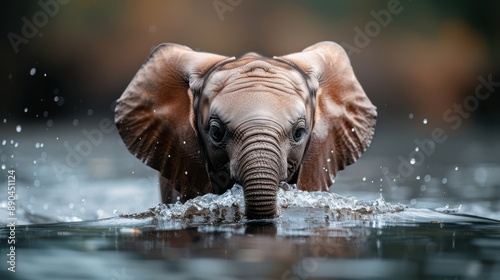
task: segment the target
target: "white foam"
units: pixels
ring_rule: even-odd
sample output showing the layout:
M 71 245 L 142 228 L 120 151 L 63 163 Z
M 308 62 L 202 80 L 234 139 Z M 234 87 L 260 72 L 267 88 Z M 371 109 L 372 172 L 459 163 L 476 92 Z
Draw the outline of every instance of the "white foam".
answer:
M 244 219 L 245 207 L 243 191 L 241 186 L 236 185 L 222 195 L 208 194 L 189 200 L 183 204 L 179 203 L 166 205 L 160 204 L 151 208 L 147 212 L 130 215 L 126 217 L 140 217 L 151 216 L 158 221 L 174 221 L 186 223 L 231 223 L 238 222 Z M 362 218 L 363 216 L 370 217 L 377 214 L 400 212 L 407 207 L 403 205 L 392 205 L 388 203 L 381 197 L 372 201 L 360 201 L 354 197 L 346 197 L 329 192 L 311 192 L 303 191 L 293 188 L 286 191 L 279 189 L 277 197 L 277 202 L 279 217 L 282 217 L 287 211 L 291 211 L 295 213 L 302 208 L 306 212 L 312 209 L 323 209 L 326 215 L 328 220 L 346 220 Z

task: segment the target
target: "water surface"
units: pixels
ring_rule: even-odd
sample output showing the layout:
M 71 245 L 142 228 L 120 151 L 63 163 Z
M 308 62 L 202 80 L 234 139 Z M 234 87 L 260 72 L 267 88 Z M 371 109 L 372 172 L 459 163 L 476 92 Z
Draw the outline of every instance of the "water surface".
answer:
M 237 185 L 221 196 L 208 194 L 182 204 L 160 205 L 157 174 L 129 155 L 115 132 L 108 135 L 73 167 L 66 163 L 68 151 L 62 148 L 65 140 L 73 146 L 83 139 L 80 133 L 42 132 L 25 126 L 22 133 L 6 140 L 0 148 L 6 172 L 12 168 L 16 170 L 16 273 L 8 272 L 7 253 L 8 226 L 0 230 L 2 260 L 0 274 L 3 279 L 319 279 L 498 279 L 500 275 L 500 201 L 499 186 L 500 166 L 481 148 L 496 145 L 486 141 L 471 150 L 481 158 L 475 161 L 441 155 L 441 150 L 404 181 L 389 181 L 381 169 L 397 170 L 397 158 L 382 145 L 380 149 L 369 150 L 359 162 L 339 174 L 332 193 L 309 193 L 296 190 L 278 191 L 279 217 L 271 220 L 249 221 L 245 219 L 242 189 Z M 6 195 L 0 196 L 0 224 L 9 224 Z M 68 169 L 58 174 L 57 163 L 65 164 Z M 385 141 L 382 133 L 378 141 Z M 472 154 L 464 149 L 462 154 Z

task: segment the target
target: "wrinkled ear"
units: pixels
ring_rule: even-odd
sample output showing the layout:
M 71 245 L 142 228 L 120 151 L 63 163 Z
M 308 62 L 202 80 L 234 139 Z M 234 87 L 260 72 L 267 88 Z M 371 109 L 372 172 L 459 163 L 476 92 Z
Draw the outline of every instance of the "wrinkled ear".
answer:
M 298 178 L 298 188 L 306 190 L 328 190 L 337 171 L 344 169 L 348 165 L 354 163 L 366 149 L 370 143 L 373 135 L 377 115 L 375 106 L 371 103 L 355 76 L 348 57 L 342 47 L 332 42 L 320 42 L 299 53 L 295 53 L 278 58 L 296 65 L 307 75 L 309 84 L 316 93 L 314 123 L 311 137 Z
M 149 166 L 157 170 L 175 186 L 184 198 L 190 198 L 211 191 L 209 179 L 199 146 L 193 104 L 195 97 L 192 92 L 203 83 L 202 78 L 203 74 L 216 64 L 228 57 L 205 53 L 196 52 L 187 47 L 173 44 L 162 44 L 151 53 L 117 102 L 115 113 L 115 120 L 119 133 L 130 152 Z

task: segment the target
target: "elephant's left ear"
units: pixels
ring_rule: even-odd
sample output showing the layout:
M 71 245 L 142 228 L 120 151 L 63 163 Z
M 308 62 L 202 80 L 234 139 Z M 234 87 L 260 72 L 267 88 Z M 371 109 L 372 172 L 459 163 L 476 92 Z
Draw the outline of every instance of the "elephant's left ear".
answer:
M 321 42 L 307 48 L 301 52 L 280 57 L 276 59 L 284 60 L 297 66 L 307 75 L 310 86 L 316 95 L 314 123 L 311 137 L 298 178 L 298 188 L 306 190 L 328 190 L 336 173 L 357 160 L 370 144 L 374 131 L 377 115 L 376 108 L 370 101 L 356 78 L 347 55 L 343 48 L 334 42 Z

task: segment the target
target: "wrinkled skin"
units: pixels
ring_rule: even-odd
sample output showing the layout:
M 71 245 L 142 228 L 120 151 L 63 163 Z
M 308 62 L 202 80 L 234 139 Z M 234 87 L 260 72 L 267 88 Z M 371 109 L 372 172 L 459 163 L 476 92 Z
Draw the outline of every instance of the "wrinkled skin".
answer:
M 356 161 L 371 141 L 376 119 L 376 110 L 367 97 L 355 77 L 346 54 L 340 46 L 331 42 L 321 42 L 301 52 L 280 57 L 266 58 L 251 52 L 237 59 L 212 54 L 196 52 L 184 46 L 169 44 L 160 45 L 151 54 L 118 101 L 116 109 L 116 121 L 120 134 L 130 151 L 147 164 L 161 172 L 162 199 L 164 203 L 176 202 L 178 195 L 182 201 L 210 192 L 221 194 L 235 183 L 241 184 L 244 190 L 246 215 L 249 219 L 272 218 L 276 216 L 276 194 L 281 182 L 296 184 L 299 189 L 311 191 L 328 190 L 337 171 Z

